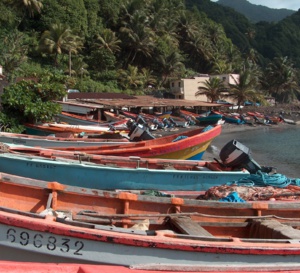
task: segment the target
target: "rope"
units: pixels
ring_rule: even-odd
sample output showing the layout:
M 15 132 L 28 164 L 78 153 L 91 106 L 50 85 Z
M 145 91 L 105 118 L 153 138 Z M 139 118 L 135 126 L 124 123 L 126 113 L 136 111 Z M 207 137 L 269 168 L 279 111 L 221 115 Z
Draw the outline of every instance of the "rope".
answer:
M 293 179 L 289 178 L 282 174 L 277 173 L 273 174 L 269 174 L 261 171 L 259 171 L 255 174 L 250 174 L 250 176 L 246 178 L 243 178 L 233 183 L 233 184 L 237 184 L 239 186 L 253 186 L 262 187 L 271 186 L 280 188 L 284 188 L 290 185 L 293 185 L 300 186 L 300 179 L 297 178 Z

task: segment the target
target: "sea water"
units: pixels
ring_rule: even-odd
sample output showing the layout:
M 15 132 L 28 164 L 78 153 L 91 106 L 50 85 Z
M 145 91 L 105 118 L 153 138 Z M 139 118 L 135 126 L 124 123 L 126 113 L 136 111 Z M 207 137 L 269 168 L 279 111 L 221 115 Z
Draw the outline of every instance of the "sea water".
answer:
M 215 149 L 214 154 L 222 148 L 229 140 L 235 139 L 249 148 L 251 152 L 251 156 L 259 165 L 275 167 L 277 169 L 277 173 L 281 173 L 291 178 L 300 178 L 300 125 L 285 125 L 283 126 L 262 126 L 253 130 L 248 130 L 226 133 L 223 137 L 221 133 L 220 139 L 216 138 L 211 145 L 211 149 Z

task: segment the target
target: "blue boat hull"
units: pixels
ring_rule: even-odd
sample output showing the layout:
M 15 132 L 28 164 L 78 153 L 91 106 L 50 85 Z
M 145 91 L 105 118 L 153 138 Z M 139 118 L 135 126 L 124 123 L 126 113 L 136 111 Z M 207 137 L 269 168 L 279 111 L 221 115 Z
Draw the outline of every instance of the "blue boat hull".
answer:
M 211 170 L 187 171 L 171 170 L 167 169 L 163 170 L 158 170 L 142 168 L 123 168 L 103 166 L 90 163 L 82 164 L 78 162 L 71 162 L 43 159 L 27 156 L 20 156 L 6 153 L 0 155 L 0 171 L 16 175 L 49 181 L 55 181 L 64 184 L 83 187 L 106 190 L 125 189 L 130 190 L 145 189 L 143 190 L 190 191 L 203 191 L 207 190 L 211 187 L 235 181 L 249 176 L 249 172 L 209 171 Z
M 215 114 L 213 115 L 209 115 L 204 117 L 200 116 L 196 117 L 197 121 L 198 119 L 199 124 L 204 125 L 213 125 L 218 123 L 218 121 L 222 119 L 222 115 L 220 114 Z
M 233 118 L 225 116 L 225 118 L 224 116 L 225 122 L 239 124 L 243 124 L 244 123 L 241 119 Z

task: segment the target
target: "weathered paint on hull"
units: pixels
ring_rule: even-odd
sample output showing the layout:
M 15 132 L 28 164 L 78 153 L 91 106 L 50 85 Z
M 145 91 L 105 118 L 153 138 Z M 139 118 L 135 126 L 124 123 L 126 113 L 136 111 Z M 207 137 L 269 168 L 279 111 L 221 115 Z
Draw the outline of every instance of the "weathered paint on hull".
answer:
M 147 154 L 151 154 L 151 151 L 146 154 L 140 154 L 139 156 L 141 157 L 145 157 L 169 159 L 178 159 L 197 160 L 201 160 L 206 150 L 209 146 L 213 140 L 213 139 L 210 140 L 199 144 L 194 146 L 172 152 L 172 151 L 168 153 L 167 150 L 165 153 L 158 155 L 149 156 Z
M 48 141 L 46 138 L 42 139 L 26 137 L 19 136 L 17 137 L 10 136 L 5 133 L 0 133 L 0 142 L 11 144 L 22 145 L 26 146 L 39 147 L 47 148 L 56 147 L 79 147 L 95 145 L 119 145 L 128 144 L 131 142 L 121 141 L 117 140 L 119 139 L 109 139 L 105 140 L 105 139 L 97 141 L 94 140 L 90 141 L 87 139 L 82 139 L 78 138 L 78 139 L 75 138 L 67 140 L 59 140 L 54 138 L 52 139 L 49 138 Z
M 105 166 L 101 166 L 94 164 L 84 163 L 80 164 L 78 161 L 73 163 L 61 162 L 54 160 L 44 160 L 40 158 L 12 155 L 14 154 L 0 154 L 0 171 L 3 172 L 26 177 L 48 181 L 56 181 L 68 185 L 85 187 L 97 189 L 105 189 L 109 190 L 120 189 L 133 189 L 177 191 L 202 191 L 207 190 L 211 187 L 235 181 L 249 176 L 249 172 L 223 171 L 225 172 L 215 171 L 197 171 L 161 170 L 138 168 L 134 169 Z
M 176 272 L 178 273 L 195 272 L 218 273 L 222 272 L 231 273 L 241 272 L 246 273 L 262 272 L 267 273 L 300 273 L 300 268 L 298 271 L 298 265 L 281 266 L 275 265 L 259 266 L 261 265 L 240 265 L 233 268 L 225 267 L 220 265 L 207 267 L 208 266 L 190 266 L 186 265 L 182 266 L 178 265 L 137 265 L 128 267 L 126 266 L 100 264 L 102 265 L 87 263 L 89 264 L 77 263 L 56 263 L 55 261 L 50 263 L 49 260 L 45 262 L 18 262 L 8 260 L 10 261 L 0 261 L 0 273 L 14 273 L 19 272 L 21 267 L 23 272 L 30 273 L 47 273 L 51 272 L 72 273 L 110 273 L 114 272 L 123 273 L 172 273 Z
M 132 232 L 132 234 L 111 231 L 107 231 L 107 227 L 99 225 L 96 229 L 85 228 L 63 224 L 53 221 L 52 216 L 45 219 L 37 219 L 4 212 L 0 212 L 0 246 L 4 246 L 7 252 L 7 247 L 15 249 L 27 256 L 29 262 L 44 262 L 39 254 L 43 254 L 42 257 L 55 257 L 57 263 L 64 262 L 68 259 L 72 262 L 81 262 L 113 264 L 128 266 L 142 265 L 147 266 L 162 264 L 166 266 L 187 266 L 192 265 L 206 267 L 216 266 L 234 268 L 243 265 L 264 267 L 269 266 L 274 266 L 274 262 L 278 267 L 300 265 L 299 259 L 300 249 L 295 244 L 279 244 L 271 246 L 260 244 L 256 246 L 250 243 L 244 245 L 231 239 L 227 242 L 221 241 L 209 242 L 205 238 L 181 239 L 164 236 L 163 232 L 152 235 L 140 234 Z M 18 261 L 23 258 L 15 255 L 14 259 Z
M 64 122 L 69 124 L 78 125 L 96 125 L 101 124 L 101 123 L 94 120 L 80 119 L 74 117 L 63 115 L 65 114 L 58 114 L 57 116 L 60 122 Z
M 12 261 L 70 263 L 85 263 L 94 264 L 103 263 L 142 269 L 159 270 L 206 272 L 212 271 L 223 272 L 273 272 L 296 272 L 300 267 L 300 255 L 298 221 L 299 202 L 278 202 L 232 203 L 196 200 L 188 200 L 175 197 L 170 198 L 139 195 L 126 192 L 99 191 L 92 189 L 71 187 L 56 183 L 49 183 L 1 173 L 0 190 L 1 194 L 0 205 L 0 243 L 1 259 L 8 259 Z M 141 229 L 134 229 L 135 223 L 141 222 L 133 219 L 148 220 L 149 225 Z M 266 216 L 249 216 L 254 210 L 258 212 L 263 210 Z M 183 223 L 183 230 L 174 229 L 173 223 Z M 208 214 L 211 207 L 216 213 Z M 292 213 L 287 216 L 292 218 L 285 218 L 285 212 Z M 188 213 L 191 204 L 195 209 Z M 237 206 L 242 214 L 237 213 Z M 22 271 L 27 272 L 23 267 Z
M 225 116 L 225 118 L 224 116 L 225 122 L 231 123 L 240 124 L 242 123 L 241 119 L 238 118 L 228 117 Z
M 53 131 L 41 130 L 36 128 L 32 128 L 28 127 L 25 126 L 26 130 L 26 134 L 33 135 L 42 136 L 46 136 L 53 135 L 56 133 L 51 132 Z
M 223 119 L 222 118 L 222 115 L 221 115 L 217 114 L 219 115 L 214 115 L 203 117 L 199 116 L 195 118 L 198 120 L 199 124 L 205 125 L 205 124 L 209 125 L 208 124 L 214 125 L 212 124 L 217 124 L 219 120 Z
M 81 152 L 92 154 L 124 156 L 138 156 L 144 158 L 152 158 L 175 159 L 187 159 L 196 158 L 197 160 L 201 159 L 203 154 L 215 137 L 216 138 L 221 132 L 221 125 L 216 125 L 218 126 L 208 128 L 208 130 L 202 129 L 200 128 L 196 130 L 168 136 L 150 140 L 138 142 L 132 146 L 122 147 L 109 147 L 106 149 L 102 147 L 91 146 L 91 147 L 74 148 L 70 147 L 62 150 Z M 175 141 L 178 137 L 184 137 L 179 140 Z

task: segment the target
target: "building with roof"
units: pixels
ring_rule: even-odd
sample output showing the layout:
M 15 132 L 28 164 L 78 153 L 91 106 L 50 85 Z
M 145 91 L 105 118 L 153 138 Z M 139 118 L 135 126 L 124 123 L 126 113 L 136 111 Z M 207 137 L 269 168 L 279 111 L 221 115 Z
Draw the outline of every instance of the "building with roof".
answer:
M 207 97 L 205 95 L 195 96 L 196 92 L 198 91 L 200 86 L 204 86 L 205 81 L 209 80 L 210 76 L 207 74 L 201 74 L 194 77 L 178 79 L 179 80 L 174 80 L 170 82 L 170 93 L 173 94 L 175 99 L 193 100 L 202 101 L 207 101 Z

